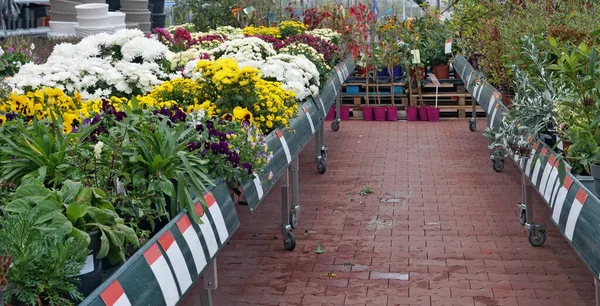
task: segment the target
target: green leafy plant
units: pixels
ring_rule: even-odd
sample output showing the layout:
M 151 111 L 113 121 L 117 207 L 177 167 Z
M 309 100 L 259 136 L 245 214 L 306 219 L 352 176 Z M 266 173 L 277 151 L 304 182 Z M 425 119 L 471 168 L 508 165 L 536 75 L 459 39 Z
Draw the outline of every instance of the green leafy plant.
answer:
M 598 59 L 600 52 L 600 46 L 596 44 L 590 45 L 583 43 L 578 45 L 570 44 L 561 44 L 551 36 L 548 40 L 548 47 L 552 55 L 556 57 L 556 63 L 549 66 L 548 68 L 555 71 L 559 81 L 572 91 L 573 95 L 568 99 L 561 99 L 559 108 L 561 112 L 568 113 L 558 116 L 565 122 L 558 122 L 564 126 L 563 133 L 572 143 L 568 150 L 568 159 L 574 163 L 574 170 L 583 169 L 589 173 L 591 165 L 600 165 L 600 81 L 600 63 Z
M 85 187 L 80 183 L 73 182 L 68 180 L 64 182 L 63 186 L 60 190 L 52 191 L 46 188 L 39 182 L 32 179 L 24 183 L 17 189 L 13 200 L 4 207 L 5 212 L 13 214 L 27 214 L 33 210 L 40 210 L 55 217 L 56 222 L 61 222 L 61 226 L 68 230 L 69 235 L 79 240 L 85 241 L 89 244 L 90 240 L 89 233 L 99 231 L 101 235 L 101 245 L 97 258 L 107 257 L 111 262 L 117 263 L 125 260 L 124 252 L 127 245 L 139 246 L 139 242 L 134 231 L 123 223 L 123 219 L 118 216 L 111 203 L 105 200 L 106 196 L 103 191 L 97 188 Z M 59 219 L 58 215 L 66 217 Z
M 23 52 L 15 49 L 11 47 L 6 48 L 0 47 L 0 78 L 7 76 L 12 76 L 18 72 L 21 66 L 29 62 L 33 62 L 33 59 L 30 52 Z
M 82 300 L 82 295 L 77 291 L 78 275 L 89 252 L 85 245 L 85 241 L 68 236 L 68 226 L 63 225 L 69 223 L 64 216 L 52 212 L 48 214 L 42 209 L 33 209 L 25 213 L 7 216 L 0 224 L 0 254 L 8 254 L 12 259 L 12 265 L 6 277 L 7 283 L 6 298 L 8 303 L 15 305 L 73 305 L 75 301 Z
M 361 189 L 360 193 L 358 193 L 362 196 L 366 196 L 374 193 L 374 189 L 373 191 L 370 187 L 366 186 L 363 186 Z
M 188 126 L 184 123 L 174 124 L 166 118 L 150 124 L 143 124 L 132 130 L 130 136 L 132 140 L 124 154 L 126 159 L 124 172 L 129 174 L 125 182 L 139 190 L 145 190 L 146 195 L 158 202 L 153 203 L 155 209 L 172 217 L 185 207 L 194 212 L 193 206 L 194 204 L 190 188 L 196 196 L 208 191 L 207 187 L 213 185 L 208 175 L 209 171 L 207 167 L 208 160 L 203 158 L 198 154 L 187 151 L 188 142 L 195 140 L 197 133 L 194 127 Z M 167 200 L 170 205 L 170 210 L 167 210 Z M 198 197 L 202 203 L 202 197 Z

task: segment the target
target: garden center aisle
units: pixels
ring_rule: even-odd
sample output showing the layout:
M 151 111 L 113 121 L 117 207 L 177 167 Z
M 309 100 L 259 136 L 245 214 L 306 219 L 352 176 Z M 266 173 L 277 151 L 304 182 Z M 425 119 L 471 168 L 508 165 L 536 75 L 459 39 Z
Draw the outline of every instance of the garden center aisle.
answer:
M 469 132 L 466 121 L 387 123 L 354 121 L 344 122 L 338 134 L 326 129 L 326 143 L 329 148 L 328 171 L 323 175 L 317 174 L 314 164 L 314 144 L 310 143 L 300 157 L 300 203 L 302 207 L 295 252 L 283 251 L 280 230 L 280 194 L 276 188 L 255 215 L 249 215 L 245 207 L 237 207 L 242 226 L 218 257 L 219 288 L 215 293 L 215 305 L 462 305 L 593 305 L 593 277 L 549 219 L 549 209 L 537 198 L 535 219 L 548 225 L 548 240 L 542 248 L 531 247 L 515 213 L 521 194 L 520 171 L 508 160 L 504 172 L 496 173 L 492 170 L 486 139 L 478 132 Z M 181 305 L 199 305 L 200 281 Z M 362 186 L 371 187 L 375 193 L 365 197 L 359 195 Z M 320 244 L 325 249 L 323 254 L 314 253 Z

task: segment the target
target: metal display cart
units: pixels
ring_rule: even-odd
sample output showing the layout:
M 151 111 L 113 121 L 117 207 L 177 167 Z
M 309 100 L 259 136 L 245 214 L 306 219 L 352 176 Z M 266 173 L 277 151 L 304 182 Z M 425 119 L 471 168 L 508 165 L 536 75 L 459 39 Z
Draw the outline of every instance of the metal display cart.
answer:
M 522 203 L 517 203 L 517 214 L 520 222 L 528 231 L 528 239 L 531 245 L 535 247 L 543 246 L 547 238 L 545 224 L 536 224 L 534 221 L 532 195 L 535 190 L 550 209 L 552 221 L 570 244 L 595 277 L 596 295 L 596 305 L 600 306 L 600 284 L 598 278 L 600 274 L 600 210 L 600 201 L 593 191 L 593 178 L 576 176 L 570 173 L 570 166 L 566 164 L 566 174 L 562 181 L 559 175 L 559 163 L 560 155 L 546 144 L 538 140 L 534 146 L 530 156 L 523 158 L 517 155 L 509 155 L 522 172 Z M 488 125 L 493 131 L 498 129 L 507 110 L 501 101 L 501 95 L 495 88 L 483 81 L 483 75 L 477 71 L 462 57 L 456 57 L 454 63 L 455 67 L 465 81 L 465 86 L 472 95 L 474 103 L 479 103 L 488 115 Z M 503 169 L 504 161 L 504 153 L 497 150 L 491 154 L 495 171 L 499 171 L 500 161 Z M 476 121 L 472 118 L 469 122 L 470 131 L 476 130 Z
M 316 154 L 315 160 L 318 173 L 322 174 L 326 173 L 328 152 L 324 142 L 324 120 L 330 108 L 336 103 L 337 115 L 331 126 L 332 130 L 336 131 L 340 128 L 339 109 L 339 101 L 338 97 L 343 83 L 354 69 L 354 61 L 348 57 L 345 61 L 335 66 L 330 75 L 329 81 L 324 85 L 319 95 L 299 105 L 299 116 L 291 120 L 290 129 L 278 129 L 267 136 L 268 149 L 273 153 L 273 157 L 260 175 L 255 175 L 253 179 L 240 183 L 249 211 L 254 212 L 268 193 L 272 190 L 277 180 L 281 179 L 282 231 L 284 248 L 289 251 L 294 250 L 296 243 L 296 238 L 293 231 L 298 223 L 300 211 L 298 184 L 298 173 L 299 167 L 298 156 L 313 136 L 315 136 Z
M 140 305 L 167 306 L 175 305 L 201 277 L 204 281 L 204 289 L 201 293 L 201 305 L 212 305 L 211 291 L 218 287 L 216 256 L 239 227 L 239 219 L 228 186 L 220 180 L 204 197 L 207 207 L 203 208 L 199 202 L 195 205 L 196 213 L 202 216 L 201 223 L 196 223 L 186 208 L 174 218 L 80 304 L 84 306 Z M 314 135 L 316 135 L 317 171 L 322 174 L 326 172 L 327 149 L 324 143 L 324 119 L 328 111 L 336 100 L 342 84 L 354 68 L 354 61 L 350 57 L 333 69 L 319 96 L 299 105 L 299 116 L 290 121 L 290 129 L 274 131 L 267 136 L 268 147 L 274 156 L 265 167 L 263 173 L 241 184 L 250 212 L 254 211 L 274 185 L 277 180 L 281 178 L 282 201 L 282 233 L 284 237 L 284 245 L 287 250 L 294 250 L 296 241 L 293 231 L 297 226 L 300 209 L 298 194 L 298 155 Z M 332 130 L 339 130 L 339 104 L 337 104 L 338 115 L 332 126 Z

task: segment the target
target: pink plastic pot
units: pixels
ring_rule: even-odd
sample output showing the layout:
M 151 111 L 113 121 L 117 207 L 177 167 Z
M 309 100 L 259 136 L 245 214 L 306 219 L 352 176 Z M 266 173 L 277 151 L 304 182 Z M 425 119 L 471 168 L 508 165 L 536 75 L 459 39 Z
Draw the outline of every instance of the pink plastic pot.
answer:
M 335 107 L 331 107 L 325 118 L 326 121 L 331 121 L 335 119 Z
M 375 107 L 374 110 L 375 121 L 385 121 L 386 117 L 385 115 L 386 113 L 386 108 L 384 107 Z
M 434 122 L 439 121 L 440 113 L 440 109 L 436 107 L 430 106 L 432 107 L 427 107 L 428 119 L 430 122 Z
M 419 119 L 422 121 L 428 121 L 428 112 L 427 107 L 419 107 L 418 110 L 419 115 Z
M 366 106 L 362 108 L 363 115 L 363 119 L 366 121 L 373 121 L 374 119 L 374 111 L 373 107 L 370 107 Z
M 350 116 L 350 107 L 348 106 L 341 106 L 340 109 L 340 119 L 344 121 L 345 121 L 349 120 Z
M 395 106 L 391 106 L 386 108 L 387 117 L 387 121 L 396 121 L 398 120 L 397 115 L 397 109 Z
M 417 121 L 418 117 L 418 114 L 417 107 L 409 106 L 406 108 L 407 121 Z

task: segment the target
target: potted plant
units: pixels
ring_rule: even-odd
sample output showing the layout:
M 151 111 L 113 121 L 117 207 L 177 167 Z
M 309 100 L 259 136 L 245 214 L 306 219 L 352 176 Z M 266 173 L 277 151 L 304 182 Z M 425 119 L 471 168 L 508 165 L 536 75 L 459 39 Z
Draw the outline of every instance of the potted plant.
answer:
M 51 204 L 30 209 L 26 208 L 19 214 L 7 214 L 0 223 L 0 253 L 4 254 L 4 265 L 7 257 L 13 261 L 6 275 L 5 300 L 12 305 L 72 305 L 83 298 L 82 294 L 77 290 L 77 275 L 84 266 L 84 262 L 88 254 L 85 240 L 69 236 L 72 226 L 65 216 Z M 37 197 L 43 202 L 43 197 Z
M 573 172 L 586 172 L 592 175 L 595 181 L 596 193 L 600 195 L 600 104 L 600 92 L 597 86 L 597 81 L 600 77 L 600 65 L 597 60 L 600 50 L 600 46 L 596 43 L 590 45 L 583 43 L 577 45 L 570 43 L 561 43 L 549 36 L 548 46 L 552 54 L 556 59 L 556 63 L 548 67 L 555 71 L 559 81 L 566 86 L 567 90 L 572 91 L 572 97 L 559 101 L 563 111 L 572 114 L 559 116 L 565 121 L 566 129 L 566 134 L 572 143 L 569 148 L 569 159 L 573 167 Z

